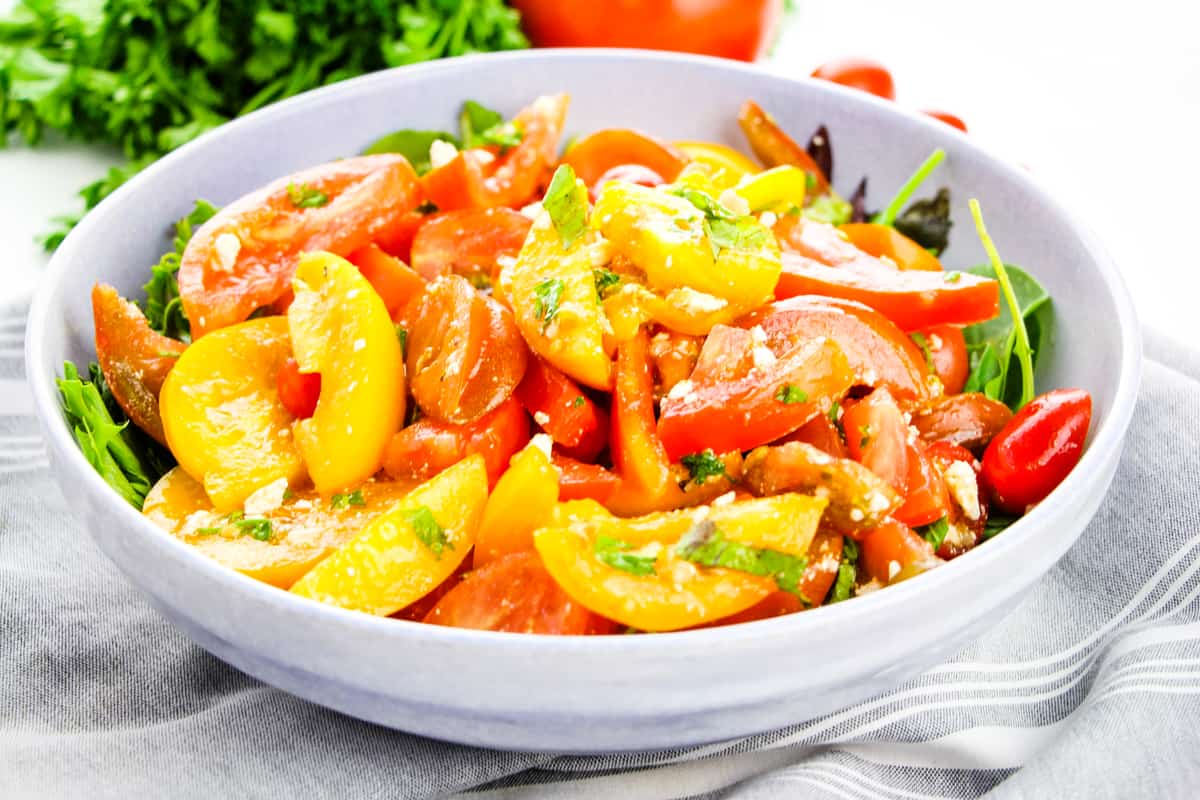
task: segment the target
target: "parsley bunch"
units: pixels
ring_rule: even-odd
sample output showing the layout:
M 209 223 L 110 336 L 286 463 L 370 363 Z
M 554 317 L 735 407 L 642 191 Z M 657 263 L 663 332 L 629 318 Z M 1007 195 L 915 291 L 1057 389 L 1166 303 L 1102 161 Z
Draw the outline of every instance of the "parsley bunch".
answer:
M 50 130 L 72 139 L 117 145 L 129 161 L 80 191 L 88 210 L 153 160 L 225 121 L 304 91 L 378 69 L 468 53 L 520 48 L 529 44 L 519 28 L 519 15 L 501 0 L 100 0 L 20 0 L 9 17 L 0 20 L 0 147 L 15 133 L 33 146 Z M 59 218 L 64 230 L 46 237 L 47 248 L 54 248 L 79 217 Z

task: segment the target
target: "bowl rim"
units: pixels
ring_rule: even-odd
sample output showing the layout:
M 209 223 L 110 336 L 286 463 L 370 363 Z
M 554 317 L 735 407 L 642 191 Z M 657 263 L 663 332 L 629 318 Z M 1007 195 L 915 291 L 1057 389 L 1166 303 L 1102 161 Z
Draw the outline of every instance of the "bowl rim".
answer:
M 369 93 L 398 79 L 415 81 L 441 73 L 505 63 L 589 60 L 698 66 L 716 72 L 738 73 L 784 83 L 801 84 L 847 103 L 874 105 L 925 127 L 931 137 L 959 137 L 959 144 L 989 164 L 1008 182 L 1037 195 L 1073 227 L 1115 305 L 1122 344 L 1112 408 L 1077 465 L 1049 497 L 1012 525 L 1003 536 L 915 579 L 855 598 L 855 602 L 826 605 L 802 613 L 720 627 L 658 633 L 652 636 L 561 636 L 462 629 L 365 614 L 320 603 L 258 581 L 215 562 L 178 539 L 163 532 L 115 493 L 84 458 L 60 410 L 54 374 L 42 374 L 40 365 L 47 360 L 47 330 L 53 318 L 50 302 L 58 287 L 71 277 L 70 264 L 83 255 L 82 246 L 98 223 L 99 214 L 87 214 L 59 247 L 43 274 L 29 311 L 25 349 L 26 379 L 32 390 L 35 412 L 52 447 L 67 454 L 67 461 L 54 460 L 60 487 L 68 475 L 84 481 L 97 497 L 107 497 L 119 520 L 132 531 L 187 563 L 205 579 L 283 614 L 307 615 L 322 626 L 344 626 L 376 636 L 465 647 L 516 648 L 541 657 L 599 654 L 636 656 L 662 648 L 707 649 L 713 645 L 830 632 L 921 597 L 941 592 L 946 582 L 966 581 L 1017 550 L 1037 545 L 1030 541 L 1057 509 L 1053 499 L 1080 493 L 1102 472 L 1102 463 L 1120 449 L 1133 414 L 1140 384 L 1143 343 L 1135 309 L 1122 275 L 1096 234 L 1030 173 L 978 144 L 957 130 L 898 104 L 828 82 L 782 74 L 770 64 L 751 64 L 698 55 L 615 48 L 555 48 L 470 55 L 379 71 L 300 94 L 226 123 L 164 156 L 104 200 L 99 207 L 119 203 L 130 188 L 168 171 L 197 145 L 230 131 L 254 126 L 303 105 L 316 104 L 359 92 Z

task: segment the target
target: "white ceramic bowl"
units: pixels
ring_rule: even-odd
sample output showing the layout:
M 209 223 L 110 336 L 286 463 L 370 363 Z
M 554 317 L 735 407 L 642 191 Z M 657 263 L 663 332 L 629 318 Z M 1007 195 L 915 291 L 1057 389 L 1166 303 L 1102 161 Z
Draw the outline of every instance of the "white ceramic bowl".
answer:
M 711 742 L 803 721 L 875 695 L 945 658 L 1001 618 L 1076 540 L 1104 497 L 1116 467 L 1140 379 L 1140 344 L 1135 315 L 1117 270 L 1090 233 L 1018 168 L 980 150 L 967 136 L 894 105 L 826 83 L 783 78 L 751 66 L 703 58 L 642 52 L 575 50 L 468 57 L 380 73 L 310 93 L 225 125 L 150 167 L 88 215 L 57 252 L 34 304 L 28 326 L 27 367 L 56 475 L 71 505 L 104 551 L 168 618 L 208 651 L 269 684 L 359 718 L 438 738 L 490 747 L 575 752 L 617 751 Z M 94 357 L 89 288 L 102 279 L 134 297 L 168 241 L 168 228 L 199 196 L 221 204 L 301 167 L 356 153 L 379 134 L 401 127 L 451 127 L 462 100 L 473 98 L 511 114 L 538 94 L 563 91 L 572 95 L 568 134 L 615 126 L 640 128 L 669 139 L 713 139 L 741 145 L 735 114 L 742 100 L 754 97 L 800 139 L 824 122 L 832 132 L 837 186 L 846 194 L 864 173 L 870 174 L 871 205 L 878 206 L 936 145 L 949 155 L 930 185 L 951 185 L 956 223 L 946 261 L 960 267 L 984 261 L 964 204 L 978 196 L 1003 257 L 1032 271 L 1057 299 L 1058 331 L 1055 351 L 1045 362 L 1041 386 L 1084 386 L 1094 397 L 1093 429 L 1083 461 L 1049 499 L 1002 535 L 932 573 L 850 602 L 746 625 L 662 635 L 595 637 L 549 637 L 470 631 L 377 618 L 319 605 L 226 570 L 150 524 L 109 489 L 82 457 L 60 413 L 54 381 L 65 358 L 83 364 Z

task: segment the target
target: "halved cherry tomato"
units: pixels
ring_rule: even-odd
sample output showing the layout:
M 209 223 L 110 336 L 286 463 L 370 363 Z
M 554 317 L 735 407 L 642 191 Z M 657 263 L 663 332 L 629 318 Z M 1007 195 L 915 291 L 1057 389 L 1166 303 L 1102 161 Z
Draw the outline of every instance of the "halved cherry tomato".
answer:
M 194 233 L 183 254 L 178 275 L 181 299 L 194 337 L 246 319 L 258 308 L 272 304 L 287 292 L 299 257 L 304 252 L 325 251 L 344 256 L 366 245 L 416 207 L 419 197 L 416 173 L 402 155 L 386 154 L 351 158 L 325 164 L 285 177 L 228 205 Z M 297 192 L 315 192 L 327 198 L 323 204 L 299 208 L 293 200 Z
M 902 270 L 918 270 L 936 272 L 942 271 L 941 264 L 936 256 L 891 226 L 871 223 L 848 223 L 838 227 L 852 245 L 874 257 L 889 259 Z
M 536 552 L 531 550 L 506 555 L 468 574 L 444 595 L 424 618 L 425 623 L 480 630 L 559 635 L 605 634 L 615 631 L 615 624 L 584 608 L 563 591 L 546 570 Z
M 168 373 L 186 347 L 184 343 L 162 335 L 151 329 L 145 317 L 137 306 L 121 297 L 113 287 L 97 283 L 92 290 L 92 299 L 97 357 L 106 382 L 118 404 L 136 425 L 162 444 L 167 444 L 159 409 L 158 396 Z
M 503 257 L 516 258 L 532 224 L 530 219 L 517 211 L 507 208 L 497 208 L 460 210 L 433 215 L 418 230 L 412 244 L 411 255 L 411 266 L 426 279 L 432 280 L 440 275 L 455 273 L 471 279 L 491 281 L 496 271 L 498 260 Z
M 608 181 L 624 181 L 651 188 L 667 183 L 660 174 L 649 168 L 638 164 L 623 164 L 611 168 L 604 172 L 589 189 L 589 196 L 592 202 L 596 201 L 599 188 Z
M 417 232 L 427 219 L 428 215 L 420 211 L 415 210 L 401 216 L 392 224 L 386 227 L 376 234 L 375 243 L 387 253 L 407 263 L 410 261 L 412 243 Z
M 319 399 L 321 386 L 321 377 L 319 373 L 301 373 L 296 358 L 288 358 L 281 367 L 276 377 L 279 396 L 284 406 L 291 414 L 299 419 L 307 419 L 313 416 Z
M 563 501 L 592 499 L 605 504 L 616 490 L 621 480 L 619 476 L 599 465 L 584 463 L 556 452 L 552 457 L 552 461 L 559 469 L 559 499 Z
M 951 509 L 948 491 L 941 474 L 934 466 L 926 451 L 924 444 L 919 441 L 907 442 L 908 473 L 906 479 L 906 494 L 904 503 L 893 513 L 896 519 L 914 528 L 932 523 L 948 515 Z
M 661 392 L 668 393 L 675 385 L 691 376 L 696 366 L 704 337 L 692 336 L 665 329 L 654 334 L 650 341 L 649 351 Z
M 615 168 L 627 165 L 633 165 L 648 168 L 661 178 L 660 182 L 673 182 L 689 159 L 684 153 L 673 146 L 652 136 L 635 130 L 615 128 L 601 130 L 584 137 L 572 144 L 563 157 L 563 163 L 570 165 L 578 177 L 589 187 L 595 187 L 606 173 Z
M 508 398 L 524 376 L 528 358 L 527 349 L 510 311 L 497 301 L 478 292 L 460 275 L 438 277 L 413 303 L 417 308 L 403 312 L 410 318 L 407 342 L 407 363 L 410 391 L 424 413 L 441 421 L 463 424 L 474 422 Z
M 815 182 L 814 194 L 819 195 L 828 192 L 830 188 L 827 177 L 806 150 L 785 133 L 770 115 L 753 101 L 747 100 L 739 110 L 738 121 L 755 155 L 767 167 L 790 165 L 798 167 L 812 176 Z
M 707 0 L 703 3 L 655 0 L 624 0 L 618 5 L 607 3 L 564 3 L 559 0 L 517 0 L 512 4 L 521 12 L 523 26 L 534 44 L 540 47 L 627 47 L 688 52 L 751 61 L 762 55 L 774 36 L 784 5 L 782 0 Z
M 920 331 L 933 370 L 941 382 L 946 394 L 953 395 L 961 392 L 969 375 L 969 359 L 964 337 L 960 327 L 949 325 L 939 325 Z
M 773 363 L 765 363 L 737 380 L 709 382 L 693 378 L 689 391 L 673 393 L 662 399 L 658 431 L 669 458 L 674 459 L 711 448 L 716 452 L 744 451 L 784 436 L 825 411 L 853 385 L 855 377 L 846 357 L 836 343 L 826 338 L 807 342 L 786 352 L 775 354 Z
M 607 444 L 608 420 L 606 413 L 587 395 L 575 381 L 537 357 L 531 357 L 523 379 L 516 389 L 516 396 L 542 429 L 570 456 L 586 461 L 592 461 Z
M 967 132 L 967 127 L 964 121 L 958 116 L 945 111 L 935 110 L 924 110 L 923 113 L 955 128 L 965 133 Z
M 411 300 L 422 292 L 425 286 L 425 280 L 396 257 L 386 252 L 378 245 L 373 243 L 352 253 L 347 259 L 353 263 L 381 297 L 391 318 L 395 321 Z
M 950 522 L 961 530 L 967 532 L 970 536 L 947 537 L 937 552 L 940 558 L 949 560 L 973 548 L 985 530 L 989 513 L 989 504 L 980 476 L 981 464 L 971 452 L 960 446 L 944 441 L 939 441 L 927 446 L 927 454 L 943 476 L 947 486 L 955 500 L 953 509 L 950 515 Z M 956 489 L 947 475 L 957 461 L 969 466 L 973 485 L 975 503 L 972 504 L 969 496 L 964 499 L 963 493 L 970 494 L 971 488 Z M 971 512 L 976 512 L 973 517 L 966 509 L 971 505 Z
M 746 377 L 755 366 L 753 351 L 755 345 L 754 337 L 748 329 L 723 325 L 715 325 L 704 340 L 697 358 L 696 364 L 689 377 L 690 382 L 695 385 L 707 385 L 734 381 Z
M 925 442 L 946 441 L 979 452 L 1012 420 L 1012 411 L 1004 404 L 979 393 L 967 393 L 941 397 L 928 407 L 913 414 L 912 422 Z
M 872 263 L 861 261 L 836 267 L 828 266 L 807 257 L 785 251 L 782 257 L 783 269 L 774 294 L 781 299 L 801 294 L 827 295 L 860 302 L 884 314 L 903 330 L 910 331 L 941 324 L 967 325 L 994 318 L 999 314 L 999 287 L 996 281 L 961 272 L 902 271 L 878 261 Z
M 862 399 L 844 404 L 842 422 L 847 448 L 851 456 L 887 482 L 903 496 L 907 490 L 908 478 L 911 471 L 909 462 L 910 452 L 907 444 L 908 428 L 901 411 L 892 395 L 884 386 Z
M 479 453 L 484 457 L 490 484 L 494 484 L 507 468 L 511 457 L 530 440 L 528 415 L 515 399 L 510 399 L 472 424 L 458 425 L 427 419 L 421 419 L 397 433 L 388 445 L 384 459 L 384 469 L 394 478 L 426 480 L 469 455 Z
M 672 482 L 669 457 L 655 425 L 653 374 L 649 356 L 649 336 L 642 328 L 634 337 L 622 343 L 618 348 L 613 399 L 610 447 L 614 468 L 624 482 L 647 498 L 656 498 L 678 487 Z
M 895 100 L 894 81 L 889 71 L 877 61 L 861 58 L 841 58 L 824 63 L 813 71 L 812 77 L 863 91 L 881 98 L 889 100 Z
M 539 97 L 512 120 L 522 135 L 521 142 L 502 155 L 497 156 L 487 150 L 477 149 L 460 152 L 448 163 L 430 171 L 421 178 L 421 185 L 427 199 L 444 212 L 464 208 L 487 208 L 499 206 L 520 207 L 532 200 L 557 159 L 557 151 L 568 104 L 567 94 Z
M 913 576 L 940 564 L 941 560 L 936 557 L 930 544 L 906 525 L 890 518 L 885 523 L 863 535 L 859 542 L 860 555 L 858 565 L 867 579 L 879 581 L 885 586 Z
M 999 507 L 1011 513 L 1022 513 L 1030 506 L 1041 501 L 1055 489 L 1080 460 L 1090 424 L 1092 407 L 1091 396 L 1081 389 L 1058 389 L 1035 398 L 1019 411 L 990 443 L 983 457 L 982 476 L 992 498 Z
M 881 314 L 862 304 L 836 298 L 802 295 L 770 303 L 738 322 L 741 327 L 761 326 L 773 351 L 785 352 L 805 340 L 821 336 L 831 338 L 844 353 L 860 385 L 887 386 L 894 397 L 906 400 L 922 400 L 928 397 L 925 360 L 919 348 L 894 324 Z

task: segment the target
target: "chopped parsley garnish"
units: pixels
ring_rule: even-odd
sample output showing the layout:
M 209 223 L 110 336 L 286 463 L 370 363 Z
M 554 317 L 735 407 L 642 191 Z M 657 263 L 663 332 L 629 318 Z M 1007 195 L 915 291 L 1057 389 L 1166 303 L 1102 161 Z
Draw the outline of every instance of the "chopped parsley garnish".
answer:
M 535 298 L 534 309 L 534 317 L 542 322 L 543 333 L 559 311 L 563 291 L 565 287 L 563 280 L 555 278 L 541 282 L 534 287 Z
M 769 232 L 752 216 L 738 216 L 707 193 L 696 189 L 680 188 L 674 193 L 687 200 L 704 213 L 704 228 L 711 245 L 714 259 L 725 249 L 751 250 L 761 248 L 768 240 Z
M 925 359 L 927 370 L 930 374 L 935 374 L 936 372 L 932 351 L 927 337 L 922 332 L 915 332 L 909 335 L 914 343 L 919 347 L 923 354 Z
M 403 517 L 411 526 L 418 539 L 423 542 L 438 559 L 446 548 L 454 549 L 452 544 L 447 537 L 445 531 L 435 518 L 430 508 L 424 505 L 411 509 L 407 509 L 402 512 Z
M 406 358 L 407 352 L 407 343 L 408 333 L 405 327 L 400 324 L 395 324 L 395 330 L 400 346 L 402 357 L 402 359 Z
M 329 201 L 328 195 L 322 191 L 308 184 L 300 184 L 288 183 L 287 192 L 290 200 L 295 208 L 318 208 L 327 205 Z
M 840 423 L 840 411 L 841 409 L 840 402 L 834 401 L 829 409 L 828 416 L 831 422 L 832 422 L 836 425 Z
M 699 485 L 703 484 L 710 478 L 716 478 L 725 477 L 727 473 L 724 462 L 710 448 L 700 452 L 686 455 L 681 458 L 681 464 L 689 471 L 690 479 L 681 482 L 681 488 L 689 482 Z
M 542 202 L 542 206 L 547 212 L 565 250 L 585 233 L 587 226 L 588 202 L 587 188 L 577 178 L 573 169 L 565 164 L 558 167 L 553 176 Z
M 227 514 L 225 518 L 227 522 L 232 523 L 236 523 L 244 518 L 244 513 L 240 511 L 232 511 Z
M 361 489 L 357 489 L 352 492 L 335 494 L 331 499 L 330 508 L 336 510 L 345 509 L 354 506 L 361 507 L 367 505 Z
M 195 534 L 205 536 L 213 535 L 221 531 L 221 526 L 208 526 L 195 529 Z
M 865 424 L 859 427 L 860 438 L 859 447 L 864 449 L 870 443 L 872 436 L 871 425 Z
M 843 541 L 842 559 L 839 565 L 836 581 L 829 599 L 829 603 L 834 603 L 846 600 L 854 595 L 857 573 L 857 562 L 859 555 L 857 543 L 846 536 Z
M 792 384 L 784 384 L 778 390 L 775 395 L 775 399 L 784 404 L 793 404 L 806 402 L 808 399 L 808 394 L 798 387 Z
M 585 402 L 584 396 L 580 395 L 576 396 L 572 403 L 572 408 L 579 408 L 583 406 Z
M 233 521 L 234 526 L 236 527 L 241 535 L 250 535 L 255 539 L 261 541 L 270 541 L 272 529 L 272 524 L 270 520 L 265 518 L 240 518 Z
M 638 576 L 646 576 L 656 574 L 655 566 L 656 556 L 628 552 L 633 549 L 633 545 L 617 538 L 605 535 L 601 535 L 596 538 L 594 545 L 594 554 L 599 561 L 613 568 Z
M 500 113 L 488 108 L 473 100 L 469 100 L 464 103 L 459 119 L 463 145 L 468 148 L 472 148 L 490 145 L 500 146 L 502 154 L 506 149 L 517 145 L 523 140 L 522 132 L 511 122 L 506 122 Z
M 924 526 L 919 527 L 917 531 L 932 547 L 935 552 L 941 547 L 950 530 L 948 518 L 944 516 L 934 522 Z
M 682 559 L 706 567 L 722 567 L 773 579 L 779 588 L 797 597 L 806 605 L 811 605 L 811 601 L 801 592 L 799 586 L 807 566 L 807 558 L 769 549 L 755 547 L 728 540 L 720 530 L 708 519 L 694 526 L 676 545 L 675 554 Z
M 606 269 L 594 269 L 593 271 L 595 284 L 597 293 L 601 299 L 605 298 L 613 289 L 620 285 L 621 278 L 618 274 Z

